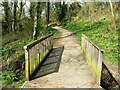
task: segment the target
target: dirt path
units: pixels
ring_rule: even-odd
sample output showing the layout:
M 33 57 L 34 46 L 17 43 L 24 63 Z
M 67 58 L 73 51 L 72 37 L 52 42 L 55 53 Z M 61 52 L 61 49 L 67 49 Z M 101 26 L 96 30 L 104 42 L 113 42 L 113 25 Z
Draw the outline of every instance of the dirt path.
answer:
M 55 27 L 53 28 L 58 30 L 60 34 L 60 38 L 57 40 L 54 46 L 54 48 L 55 48 L 59 47 L 64 46 L 64 48 L 61 60 L 60 67 L 58 72 L 52 73 L 42 77 L 35 79 L 34 79 L 30 81 L 25 84 L 24 88 L 94 88 L 99 87 L 96 82 L 95 77 L 93 75 L 91 70 L 89 69 L 87 64 L 85 60 L 81 51 L 81 47 L 79 42 L 78 42 L 76 37 L 73 34 L 72 36 L 72 32 L 68 31 L 68 30 L 57 27 Z

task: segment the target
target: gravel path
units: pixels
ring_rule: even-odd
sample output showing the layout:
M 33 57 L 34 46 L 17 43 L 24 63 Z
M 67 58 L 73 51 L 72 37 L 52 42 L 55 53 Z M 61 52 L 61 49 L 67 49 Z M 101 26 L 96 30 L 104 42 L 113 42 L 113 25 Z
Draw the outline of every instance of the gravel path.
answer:
M 34 79 L 30 81 L 25 84 L 24 88 L 95 88 L 99 87 L 95 78 L 88 66 L 85 59 L 84 58 L 82 53 L 80 44 L 77 40 L 77 39 L 73 34 L 73 33 L 68 30 L 60 28 L 61 27 L 52 27 L 57 30 L 58 30 L 60 35 L 58 40 L 56 40 L 54 47 L 55 48 L 64 47 L 63 52 L 61 58 L 59 70 L 49 74 L 43 76 L 39 78 Z

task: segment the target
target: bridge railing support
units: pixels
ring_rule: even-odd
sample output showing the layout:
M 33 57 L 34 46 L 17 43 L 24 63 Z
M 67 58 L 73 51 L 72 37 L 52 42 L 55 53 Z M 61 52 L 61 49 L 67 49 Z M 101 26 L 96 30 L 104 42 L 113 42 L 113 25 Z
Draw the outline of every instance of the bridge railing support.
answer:
M 43 60 L 53 47 L 53 34 L 49 35 L 33 42 L 25 46 L 24 45 L 25 53 L 25 66 L 26 80 L 29 81 L 30 79 L 30 77 L 37 68 L 41 62 Z
M 88 64 L 94 73 L 97 78 L 98 82 L 99 86 L 100 85 L 101 73 L 102 67 L 102 63 L 103 53 L 104 49 L 91 40 L 89 38 L 82 34 L 82 42 L 81 43 L 82 51 L 86 59 Z

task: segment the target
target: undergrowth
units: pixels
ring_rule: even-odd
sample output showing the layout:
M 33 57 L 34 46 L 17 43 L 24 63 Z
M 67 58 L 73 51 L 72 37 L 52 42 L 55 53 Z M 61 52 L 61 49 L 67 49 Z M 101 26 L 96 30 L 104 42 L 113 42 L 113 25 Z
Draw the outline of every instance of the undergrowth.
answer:
M 68 29 L 72 31 L 77 35 L 78 39 L 80 42 L 81 44 L 81 34 L 84 34 L 99 45 L 105 49 L 104 55 L 104 59 L 102 60 L 112 62 L 112 64 L 118 65 L 118 31 L 116 33 L 113 26 L 110 22 L 105 20 L 106 21 L 93 21 L 91 26 L 91 24 L 88 20 L 88 22 L 81 21 L 69 23 L 65 26 L 63 26 L 63 28 Z M 118 28 L 116 29 L 118 30 Z
M 31 32 L 26 31 L 23 31 L 14 33 L 9 33 L 7 34 L 2 36 L 2 86 L 5 87 L 11 87 L 9 88 L 20 87 L 25 81 L 25 52 L 23 47 L 27 44 L 33 42 L 32 36 L 32 32 L 30 31 Z M 52 28 L 50 25 L 48 28 L 47 35 L 53 33 L 54 33 L 54 38 L 57 37 L 58 33 L 56 30 L 52 29 Z M 41 32 L 45 30 L 40 30 L 38 34 L 38 38 L 36 39 L 43 38 L 41 37 L 46 36 L 44 33 L 45 32 L 41 33 Z M 43 29 L 45 28 L 40 28 Z

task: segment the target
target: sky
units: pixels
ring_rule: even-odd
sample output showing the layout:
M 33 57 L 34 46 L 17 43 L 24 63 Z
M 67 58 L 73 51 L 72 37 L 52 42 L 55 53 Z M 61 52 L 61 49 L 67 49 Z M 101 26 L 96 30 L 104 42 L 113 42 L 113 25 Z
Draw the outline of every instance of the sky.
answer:
M 38 1 L 45 2 L 49 0 L 21 0 L 24 2 L 26 1 L 26 5 L 24 6 L 26 14 L 28 14 L 27 10 L 28 12 L 27 8 L 28 10 L 30 6 L 30 2 L 33 2 Z M 72 3 L 73 2 L 84 2 L 82 1 L 87 2 L 91 2 L 95 1 L 99 2 L 97 1 L 102 2 L 108 1 L 107 2 L 110 0 L 61 0 L 62 1 L 65 1 L 67 3 L 68 2 Z M 15 0 L 0 0 L 0 3 L 2 3 L 2 1 L 9 1 L 10 2 Z M 1 11 L 3 8 L 0 4 L 0 10 L 0 14 L 4 12 L 2 11 Z M 60 0 L 50 0 L 51 3 L 52 1 L 55 2 L 59 2 L 61 1 Z M 115 1 L 117 2 L 120 1 L 120 0 L 112 0 L 112 2 Z M 20 0 L 18 0 L 18 3 L 22 1 Z

